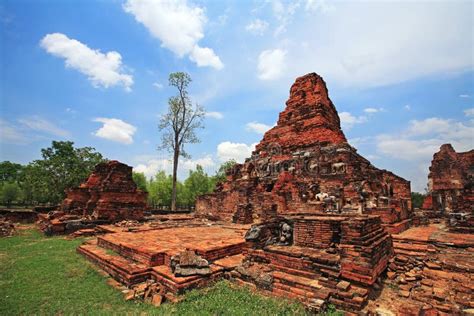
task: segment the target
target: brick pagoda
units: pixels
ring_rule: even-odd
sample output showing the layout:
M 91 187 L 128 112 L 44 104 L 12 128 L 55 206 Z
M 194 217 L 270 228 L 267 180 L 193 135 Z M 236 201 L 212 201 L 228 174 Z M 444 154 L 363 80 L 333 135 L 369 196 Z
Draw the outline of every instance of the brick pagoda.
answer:
M 324 80 L 314 73 L 297 78 L 292 86 L 285 110 L 280 113 L 277 125 L 265 133 L 263 139 L 257 146 L 251 157 L 242 164 L 236 165 L 228 174 L 227 180 L 212 194 L 201 196 L 198 200 L 196 206 L 197 213 L 203 216 L 241 223 L 255 223 L 277 216 L 286 216 L 298 214 L 342 214 L 348 216 L 367 214 L 380 216 L 384 225 L 391 232 L 401 232 L 409 226 L 411 211 L 410 182 L 388 171 L 377 169 L 366 159 L 357 153 L 356 149 L 349 145 L 340 127 L 340 120 L 334 105 L 330 99 Z

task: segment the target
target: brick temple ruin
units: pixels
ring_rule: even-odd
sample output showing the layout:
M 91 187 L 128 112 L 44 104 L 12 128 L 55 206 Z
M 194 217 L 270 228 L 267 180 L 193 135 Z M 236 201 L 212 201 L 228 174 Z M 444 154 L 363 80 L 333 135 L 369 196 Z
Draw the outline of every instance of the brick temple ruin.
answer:
M 197 213 L 206 217 L 246 224 L 267 220 L 279 216 L 292 216 L 300 214 L 340 214 L 351 217 L 359 215 L 378 215 L 389 232 L 403 231 L 409 226 L 411 209 L 410 182 L 388 171 L 377 169 L 366 159 L 357 153 L 356 149 L 349 145 L 340 127 L 340 120 L 334 105 L 329 98 L 327 88 L 322 78 L 314 73 L 298 78 L 292 86 L 286 108 L 280 115 L 276 126 L 267 131 L 250 158 L 244 164 L 235 166 L 224 183 L 212 194 L 200 197 L 196 204 Z
M 126 165 L 117 161 L 110 161 L 104 163 L 98 164 L 87 180 L 78 187 L 67 190 L 66 197 L 58 209 L 52 211 L 47 214 L 38 214 L 40 227 L 46 234 L 53 234 L 70 233 L 82 229 L 93 228 L 98 224 L 104 224 L 111 223 L 123 220 L 139 220 L 143 219 L 146 206 L 147 193 L 138 189 L 132 178 L 132 167 Z
M 340 127 L 340 121 L 322 78 L 313 73 L 296 79 L 290 91 L 290 96 L 276 126 L 266 133 L 250 158 L 228 171 L 226 180 L 218 185 L 215 192 L 198 198 L 195 213 L 190 215 L 175 214 L 156 216 L 151 220 L 133 225 L 111 224 L 95 227 L 101 235 L 82 244 L 77 250 L 128 288 L 127 298 L 141 297 L 159 305 L 163 298 L 171 300 L 188 289 L 207 285 L 214 280 L 224 278 L 253 287 L 266 294 L 299 300 L 313 311 L 319 311 L 329 304 L 348 312 L 364 311 L 370 314 L 380 307 L 373 302 L 381 302 L 397 313 L 409 315 L 448 313 L 459 313 L 473 307 L 474 235 L 448 232 L 439 224 L 409 228 L 413 219 L 410 191 L 410 182 L 388 171 L 378 169 L 349 145 Z M 73 198 L 66 205 L 75 204 Z
M 428 177 L 428 193 L 422 207 L 425 216 L 430 217 L 445 217 L 452 231 L 461 231 L 474 233 L 474 150 L 457 153 L 454 149 L 451 144 L 444 144 L 437 153 L 434 154 Z
M 431 306 L 433 312 L 460 315 L 473 313 L 474 303 L 474 236 L 473 232 L 474 206 L 474 150 L 458 154 L 450 144 L 444 144 L 434 156 L 429 170 L 428 181 L 428 193 L 425 199 L 421 210 L 417 211 L 414 221 L 417 226 L 401 233 L 392 235 L 394 250 L 394 256 L 390 261 L 387 274 L 391 284 L 398 288 L 397 297 L 405 302 L 409 306 L 422 306 Z

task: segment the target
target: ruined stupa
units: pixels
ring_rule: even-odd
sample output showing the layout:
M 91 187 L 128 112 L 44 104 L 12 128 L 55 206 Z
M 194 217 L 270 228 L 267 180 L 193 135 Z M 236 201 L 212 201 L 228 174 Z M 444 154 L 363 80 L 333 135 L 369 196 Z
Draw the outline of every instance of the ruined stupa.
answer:
M 132 167 L 115 160 L 98 164 L 90 175 L 87 180 L 77 187 L 68 189 L 65 198 L 57 211 L 53 211 L 46 215 L 42 214 L 39 219 L 41 228 L 48 234 L 69 233 L 84 228 L 91 228 L 98 224 L 111 223 L 123 220 L 139 220 L 143 219 L 145 210 L 147 206 L 147 193 L 138 189 L 132 177 Z
M 380 215 L 383 223 L 391 233 L 405 230 L 409 225 L 411 211 L 410 182 L 388 171 L 378 169 L 358 153 L 347 141 L 341 129 L 339 116 L 334 105 L 329 97 L 325 82 L 318 74 L 311 73 L 296 79 L 290 90 L 290 95 L 284 111 L 280 113 L 277 125 L 265 133 L 264 137 L 250 157 L 243 164 L 239 164 L 229 171 L 225 182 L 220 185 L 214 193 L 199 197 L 196 206 L 197 212 L 203 216 L 240 223 L 256 223 L 280 215 L 284 216 L 292 214 L 333 214 L 356 215 L 365 214 Z

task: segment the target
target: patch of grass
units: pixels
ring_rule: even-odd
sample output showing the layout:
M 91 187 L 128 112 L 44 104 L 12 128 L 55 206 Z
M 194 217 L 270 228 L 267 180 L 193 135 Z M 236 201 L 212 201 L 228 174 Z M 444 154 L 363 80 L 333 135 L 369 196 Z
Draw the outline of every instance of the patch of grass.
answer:
M 321 315 L 324 316 L 342 316 L 345 314 L 342 312 L 337 310 L 335 306 L 331 304 L 329 304 L 326 309 Z
M 184 300 L 177 304 L 165 304 L 158 308 L 141 302 L 123 300 L 122 293 L 106 283 L 107 278 L 102 275 L 86 260 L 76 252 L 76 248 L 85 239 L 67 240 L 61 237 L 44 237 L 37 229 L 19 230 L 17 236 L 6 238 L 0 238 L 0 315 L 56 315 L 60 314 L 125 315 L 169 315 L 173 314 L 184 315 L 304 315 L 305 311 L 302 305 L 281 299 L 269 298 L 256 294 L 246 288 L 238 287 L 226 281 L 222 281 L 209 288 L 191 291 L 185 295 Z
M 306 315 L 306 312 L 301 304 L 279 298 L 271 298 L 256 294 L 248 288 L 235 285 L 227 281 L 220 281 L 208 289 L 194 290 L 187 293 L 184 300 L 175 306 L 174 312 L 178 315 Z

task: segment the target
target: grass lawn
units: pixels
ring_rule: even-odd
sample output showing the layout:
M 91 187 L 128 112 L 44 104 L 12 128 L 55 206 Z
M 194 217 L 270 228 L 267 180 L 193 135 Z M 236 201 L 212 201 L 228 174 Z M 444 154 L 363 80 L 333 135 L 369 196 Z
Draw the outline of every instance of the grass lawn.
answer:
M 187 293 L 184 300 L 176 304 L 165 304 L 158 308 L 141 302 L 124 301 L 120 292 L 107 284 L 107 278 L 99 273 L 91 264 L 74 250 L 84 239 L 66 240 L 61 237 L 45 237 L 36 229 L 22 229 L 15 237 L 0 238 L 0 315 L 55 315 L 59 314 L 140 315 L 168 315 L 172 314 L 183 315 L 304 315 L 305 311 L 302 305 L 281 299 L 269 298 L 253 293 L 249 289 L 238 287 L 226 281 L 222 281 L 207 289 L 195 290 Z

